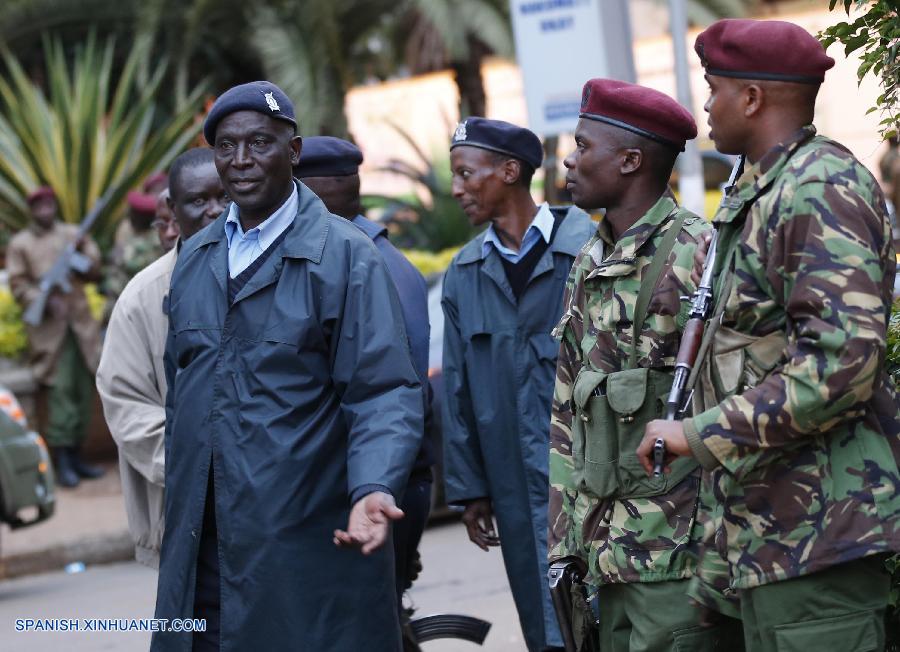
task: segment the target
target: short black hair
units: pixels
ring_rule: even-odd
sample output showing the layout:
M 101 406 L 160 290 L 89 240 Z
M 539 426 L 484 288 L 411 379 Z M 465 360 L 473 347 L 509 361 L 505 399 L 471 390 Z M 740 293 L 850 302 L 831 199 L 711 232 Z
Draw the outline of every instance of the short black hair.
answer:
M 508 160 L 514 160 L 520 164 L 520 174 L 518 180 L 518 185 L 524 186 L 526 189 L 530 189 L 532 180 L 535 170 L 530 164 L 520 159 L 498 152 L 490 152 L 496 166 Z
M 171 165 L 169 173 L 169 193 L 174 201 L 180 194 L 183 189 L 180 187 L 181 180 L 181 173 L 186 168 L 196 168 L 206 164 L 214 164 L 214 153 L 213 149 L 206 147 L 200 147 L 187 150 L 176 158 Z

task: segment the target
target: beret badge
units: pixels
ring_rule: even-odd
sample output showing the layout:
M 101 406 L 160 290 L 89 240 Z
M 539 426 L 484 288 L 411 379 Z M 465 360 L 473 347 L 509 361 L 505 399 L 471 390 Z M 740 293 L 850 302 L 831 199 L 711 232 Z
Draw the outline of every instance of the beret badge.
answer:
M 453 136 L 453 142 L 465 141 L 467 138 L 467 134 L 466 121 L 461 121 L 457 126 Z
M 273 92 L 265 92 L 264 95 L 265 100 L 269 108 L 273 112 L 280 111 L 280 107 L 277 102 L 274 96 Z

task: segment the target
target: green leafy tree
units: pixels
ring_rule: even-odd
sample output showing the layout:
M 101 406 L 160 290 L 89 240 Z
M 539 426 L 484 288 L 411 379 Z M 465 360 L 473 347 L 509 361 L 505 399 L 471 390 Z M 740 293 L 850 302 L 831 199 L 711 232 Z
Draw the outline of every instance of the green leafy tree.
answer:
M 148 41 L 135 42 L 117 80 L 112 79 L 114 45 L 111 40 L 102 45 L 92 36 L 69 58 L 59 40 L 45 41 L 45 90 L 35 84 L 8 49 L 1 54 L 7 74 L 0 78 L 0 219 L 11 229 L 21 228 L 29 220 L 25 198 L 36 186 L 50 185 L 57 194 L 62 218 L 71 222 L 80 221 L 101 195 L 112 188 L 112 194 L 94 229 L 101 243 L 108 242 L 117 217 L 124 213 L 124 196 L 155 169 L 163 168 L 198 134 L 200 123 L 194 114 L 201 98 L 202 87 L 189 94 L 184 107 L 162 121 L 157 121 L 155 99 L 167 67 L 164 60 L 151 68 L 145 81 L 139 81 L 139 68 L 151 55 Z
M 846 56 L 859 51 L 861 60 L 857 73 L 859 83 L 869 74 L 876 75 L 882 91 L 868 113 L 879 112 L 883 115 L 880 122 L 881 134 L 885 139 L 897 135 L 900 124 L 900 46 L 900 6 L 896 0 L 829 0 L 829 7 L 832 11 L 840 4 L 849 19 L 826 29 L 818 35 L 825 48 L 837 43 L 843 44 Z
M 390 39 L 399 55 L 398 59 L 413 75 L 451 68 L 459 93 L 460 115 L 486 115 L 486 96 L 481 70 L 482 62 L 487 55 L 494 55 L 510 58 L 514 57 L 514 49 L 508 2 L 504 0 L 409 0 L 401 4 L 390 25 Z
M 477 232 L 452 194 L 452 178 L 449 159 L 444 148 L 429 158 L 404 129 L 395 125 L 391 125 L 401 139 L 406 141 L 416 154 L 417 162 L 412 164 L 396 159 L 390 160 L 385 170 L 404 177 L 416 186 L 416 193 L 403 197 L 389 197 L 377 195 L 368 195 L 362 198 L 366 207 L 382 210 L 381 220 L 397 224 L 399 232 L 393 238 L 400 247 L 437 252 L 460 246 L 473 237 Z

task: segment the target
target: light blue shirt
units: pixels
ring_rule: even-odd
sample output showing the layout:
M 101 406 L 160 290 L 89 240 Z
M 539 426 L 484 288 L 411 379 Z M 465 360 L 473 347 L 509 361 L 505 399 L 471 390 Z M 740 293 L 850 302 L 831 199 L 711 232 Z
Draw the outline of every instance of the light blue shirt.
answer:
M 539 208 L 531 224 L 526 231 L 519 250 L 515 251 L 505 246 L 501 241 L 492 224 L 485 233 L 482 249 L 482 259 L 487 256 L 493 246 L 501 256 L 512 263 L 517 263 L 542 237 L 549 245 L 554 225 L 554 218 L 548 203 L 544 202 Z
M 239 219 L 239 209 L 233 201 L 230 205 L 225 224 L 225 231 L 228 247 L 229 276 L 235 278 L 248 267 L 291 225 L 297 213 L 299 201 L 296 185 L 294 185 L 292 193 L 282 206 L 258 226 L 245 233 Z

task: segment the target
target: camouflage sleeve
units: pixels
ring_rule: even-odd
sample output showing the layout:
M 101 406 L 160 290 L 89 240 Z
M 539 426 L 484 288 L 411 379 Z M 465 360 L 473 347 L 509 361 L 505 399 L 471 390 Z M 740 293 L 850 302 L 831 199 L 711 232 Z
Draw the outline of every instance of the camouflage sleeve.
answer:
M 747 243 L 752 248 L 766 246 L 769 258 L 765 272 L 766 280 L 774 290 L 774 300 L 786 310 L 787 344 L 776 367 L 757 385 L 684 422 L 685 432 L 696 453 L 698 441 L 702 443 L 699 457 L 707 468 L 715 462 L 739 477 L 752 469 L 765 449 L 787 446 L 801 438 L 826 431 L 843 421 L 861 416 L 884 360 L 887 316 L 883 296 L 884 257 L 890 249 L 883 217 L 862 197 L 845 186 L 812 181 L 795 188 L 793 197 L 781 197 L 777 224 L 770 234 L 760 233 L 760 242 Z
M 574 414 L 572 407 L 572 395 L 575 378 L 581 366 L 580 348 L 573 330 L 583 331 L 583 318 L 579 309 L 571 303 L 574 290 L 574 272 L 567 281 L 563 302 L 566 311 L 553 334 L 560 342 L 550 424 L 548 534 L 549 557 L 551 561 L 579 553 L 573 543 L 574 514 L 577 496 L 572 456 L 572 425 Z M 573 273 L 580 261 L 580 256 L 573 265 Z
M 442 408 L 444 463 L 444 478 L 447 503 L 452 504 L 461 504 L 474 499 L 488 497 L 489 493 L 476 423 L 473 412 L 464 355 L 464 345 L 460 331 L 458 305 L 457 275 L 451 265 L 444 278 L 442 305 L 445 318 L 442 368 L 444 392 Z

